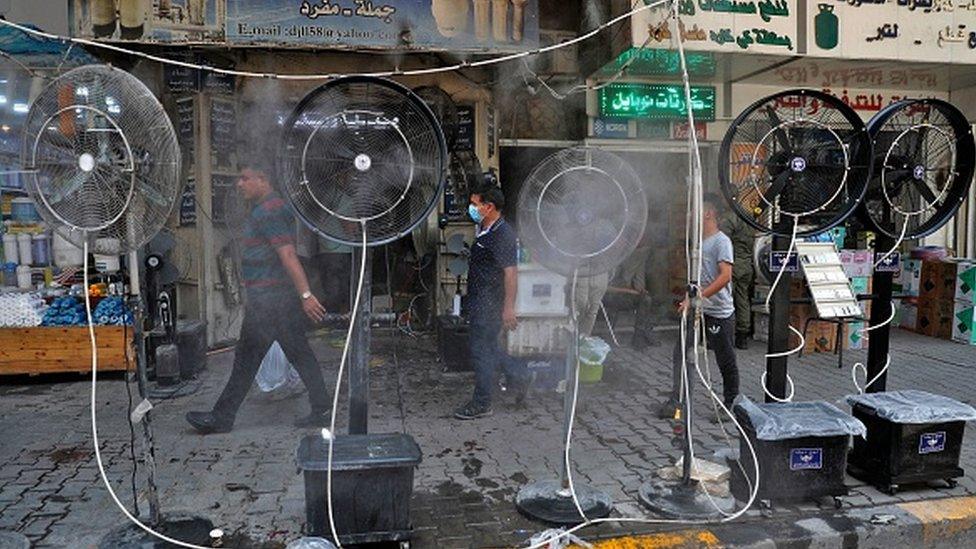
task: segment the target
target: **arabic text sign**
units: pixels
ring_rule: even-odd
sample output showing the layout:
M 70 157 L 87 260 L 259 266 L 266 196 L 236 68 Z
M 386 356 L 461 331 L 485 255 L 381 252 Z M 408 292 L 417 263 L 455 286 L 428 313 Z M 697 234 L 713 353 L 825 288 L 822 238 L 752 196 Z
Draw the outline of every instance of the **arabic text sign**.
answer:
M 865 59 L 896 59 L 910 61 L 976 63 L 976 0 L 823 0 L 812 4 L 807 17 L 808 52 L 812 55 Z
M 687 118 L 686 101 L 684 87 L 679 84 L 656 84 L 622 83 L 610 85 L 600 89 L 598 94 L 599 116 L 606 118 L 624 118 L 670 120 L 679 120 Z M 715 115 L 716 89 L 712 86 L 691 86 L 691 96 L 692 110 L 697 120 L 704 121 L 714 121 Z
M 797 50 L 796 37 L 796 20 L 797 0 L 678 0 L 678 5 L 683 23 L 679 31 L 687 49 L 717 51 L 795 54 Z M 670 8 L 667 5 L 635 15 L 632 25 L 633 42 L 635 46 L 641 45 L 671 47 L 674 30 L 669 19 Z
M 229 0 L 226 26 L 228 41 L 239 43 L 273 43 L 297 45 L 334 45 L 387 48 L 392 47 L 441 48 L 448 50 L 519 51 L 536 47 L 539 41 L 539 19 L 538 0 L 515 0 L 503 2 L 495 0 Z

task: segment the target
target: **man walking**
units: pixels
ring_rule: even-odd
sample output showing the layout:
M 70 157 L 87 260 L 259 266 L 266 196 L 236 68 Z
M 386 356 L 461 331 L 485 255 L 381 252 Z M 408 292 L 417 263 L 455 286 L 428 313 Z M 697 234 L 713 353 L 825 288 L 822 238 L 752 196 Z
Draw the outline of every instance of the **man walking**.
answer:
M 305 336 L 305 317 L 316 322 L 324 319 L 325 309 L 312 293 L 295 249 L 295 221 L 285 201 L 275 193 L 268 179 L 269 170 L 253 160 L 240 174 L 237 185 L 245 200 L 253 207 L 245 225 L 242 243 L 242 276 L 247 298 L 245 312 L 230 379 L 210 412 L 189 411 L 186 420 L 200 433 L 228 432 L 232 429 L 236 414 L 253 382 L 263 358 L 273 343 L 277 341 L 290 362 L 294 365 L 306 387 L 311 405 L 311 414 L 295 422 L 296 427 L 327 426 L 330 401 L 320 368 Z
M 699 296 L 702 300 L 703 318 L 703 338 L 715 355 L 722 378 L 724 404 L 730 408 L 739 391 L 739 379 L 733 338 L 735 322 L 731 283 L 734 260 L 732 241 L 719 230 L 719 215 L 716 198 L 707 195 L 703 201 L 702 236 L 700 286 Z M 673 418 L 681 400 L 682 386 L 681 366 L 683 357 L 694 344 L 693 321 L 691 305 L 686 298 L 679 306 L 679 313 L 689 309 L 685 346 L 683 348 L 680 336 L 676 343 L 673 356 L 673 383 L 670 398 L 658 410 L 660 418 Z M 692 360 L 687 359 L 687 378 L 690 385 L 697 377 Z
M 466 312 L 470 325 L 469 336 L 470 353 L 475 375 L 475 385 L 472 399 L 455 411 L 456 419 L 470 420 L 493 414 L 492 395 L 498 363 L 511 370 L 511 361 L 500 345 L 499 338 L 502 329 L 509 330 L 516 328 L 515 301 L 517 286 L 517 246 L 515 230 L 501 216 L 505 206 L 504 194 L 498 187 L 489 187 L 470 196 L 469 215 L 477 225 L 477 236 L 470 252 Z M 510 385 L 514 386 L 518 400 L 524 398 L 526 383 L 523 375 L 510 372 Z

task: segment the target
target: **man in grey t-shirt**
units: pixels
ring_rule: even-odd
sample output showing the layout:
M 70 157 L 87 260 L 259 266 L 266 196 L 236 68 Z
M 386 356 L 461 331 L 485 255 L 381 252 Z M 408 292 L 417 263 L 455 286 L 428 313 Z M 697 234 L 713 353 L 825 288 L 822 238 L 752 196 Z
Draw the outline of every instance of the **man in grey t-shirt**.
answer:
M 702 222 L 702 267 L 700 279 L 700 294 L 704 314 L 703 335 L 709 349 L 714 351 L 723 381 L 723 401 L 730 408 L 739 391 L 739 379 L 734 348 L 735 312 L 732 294 L 733 246 L 730 238 L 719 230 L 719 215 L 717 198 L 706 196 L 703 203 Z M 673 418 L 681 398 L 681 368 L 682 356 L 695 343 L 690 323 L 686 333 L 686 345 L 682 348 L 680 336 L 675 346 L 673 358 L 673 384 L 670 398 L 660 408 L 658 417 Z M 689 384 L 697 377 L 692 360 L 687 359 Z M 687 299 L 679 307 L 679 313 L 689 306 Z M 689 321 L 693 320 L 689 310 Z

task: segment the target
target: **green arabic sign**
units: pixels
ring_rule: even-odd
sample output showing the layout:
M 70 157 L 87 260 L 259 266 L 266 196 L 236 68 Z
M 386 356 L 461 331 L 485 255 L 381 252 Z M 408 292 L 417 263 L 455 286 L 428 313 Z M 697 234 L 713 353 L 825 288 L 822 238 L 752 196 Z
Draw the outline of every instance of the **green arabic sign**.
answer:
M 622 83 L 607 86 L 599 90 L 598 100 L 600 117 L 608 118 L 647 119 L 662 120 L 684 120 L 687 116 L 684 87 L 680 84 L 660 84 Z M 716 93 L 714 86 L 692 86 L 690 91 L 692 107 L 696 120 L 703 121 L 714 121 Z

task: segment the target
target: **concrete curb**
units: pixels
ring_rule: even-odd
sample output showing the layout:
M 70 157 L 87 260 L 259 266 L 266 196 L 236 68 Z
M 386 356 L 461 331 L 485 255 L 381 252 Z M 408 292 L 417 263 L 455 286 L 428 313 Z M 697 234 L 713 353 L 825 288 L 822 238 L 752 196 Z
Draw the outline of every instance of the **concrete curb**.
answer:
M 789 549 L 910 548 L 945 548 L 976 547 L 976 497 L 959 497 L 871 507 L 856 508 L 830 513 L 818 513 L 801 517 L 771 518 L 713 525 L 707 528 L 672 532 L 616 537 L 593 542 L 594 549 L 649 549 L 715 547 L 750 549 L 785 548 Z

